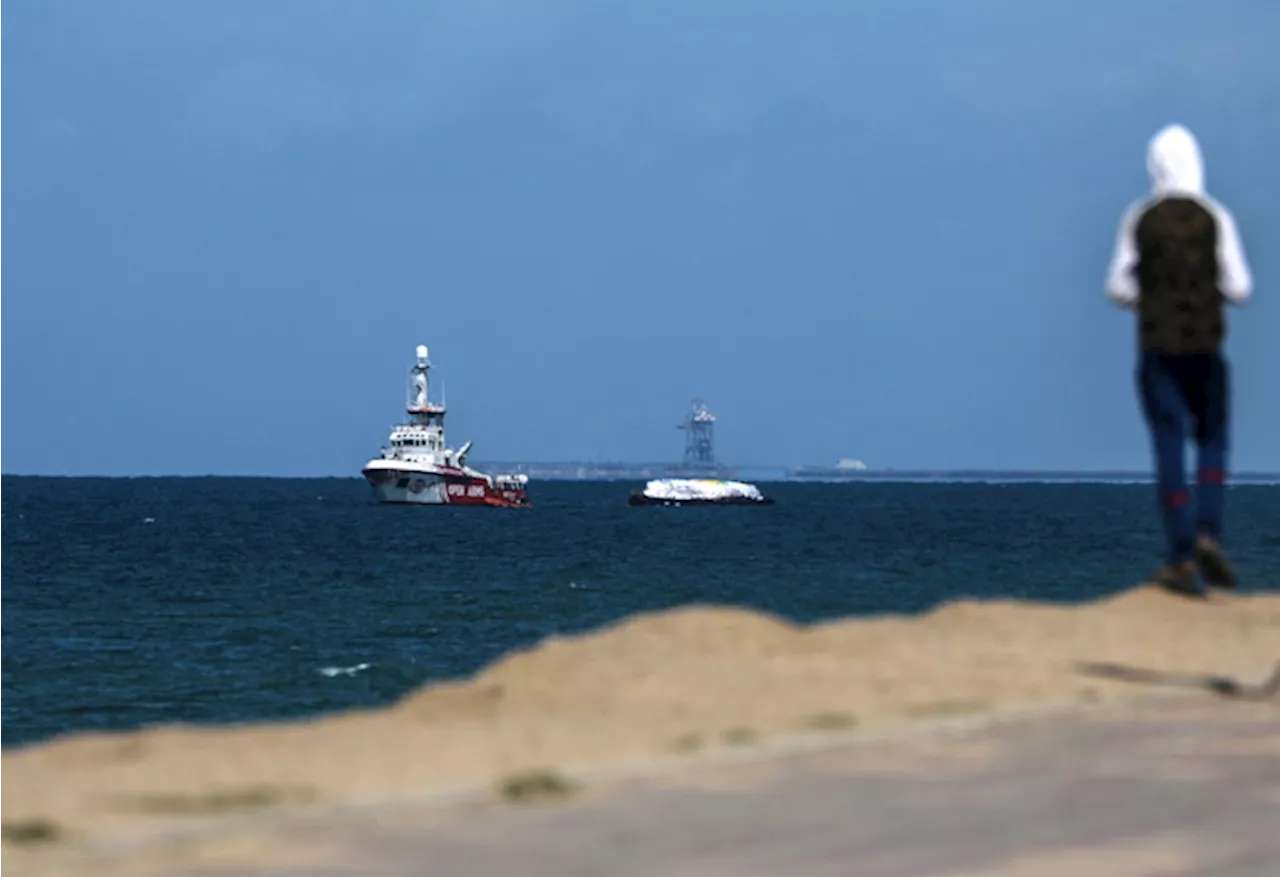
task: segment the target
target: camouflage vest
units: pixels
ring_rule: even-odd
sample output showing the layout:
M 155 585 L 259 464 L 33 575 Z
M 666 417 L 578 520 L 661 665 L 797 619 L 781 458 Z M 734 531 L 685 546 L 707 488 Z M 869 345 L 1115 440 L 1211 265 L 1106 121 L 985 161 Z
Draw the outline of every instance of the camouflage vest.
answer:
M 1224 301 L 1218 286 L 1218 228 L 1214 215 L 1201 202 L 1185 197 L 1168 197 L 1155 202 L 1144 211 L 1134 227 L 1134 242 L 1138 254 L 1137 277 L 1140 293 L 1137 309 L 1140 347 L 1145 351 L 1168 355 L 1184 355 L 1218 351 L 1225 337 Z

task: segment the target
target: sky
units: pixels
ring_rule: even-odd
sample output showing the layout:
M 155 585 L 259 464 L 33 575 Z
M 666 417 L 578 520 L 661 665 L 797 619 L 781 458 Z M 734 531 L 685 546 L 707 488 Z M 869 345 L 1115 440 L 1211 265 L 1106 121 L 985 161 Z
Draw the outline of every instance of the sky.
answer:
M 455 0 L 448 2 L 28 0 L 3 7 L 3 86 L 3 472 L 44 474 L 356 475 L 401 417 L 414 345 L 425 342 L 448 391 L 450 444 L 474 440 L 473 460 L 678 460 L 684 446 L 677 424 L 698 395 L 718 414 L 717 451 L 729 463 L 816 464 L 857 456 L 873 467 L 1143 469 L 1151 462 L 1135 393 L 1133 316 L 1105 302 L 1102 283 L 1122 210 L 1146 192 L 1145 143 L 1166 122 L 1188 124 L 1205 150 L 1207 189 L 1235 213 L 1256 281 L 1254 301 L 1230 315 L 1235 468 L 1280 471 L 1280 292 L 1271 280 L 1280 268 L 1280 66 L 1273 61 L 1280 9 L 1272 0 L 1028 3 L 1023 0 L 592 0 Z

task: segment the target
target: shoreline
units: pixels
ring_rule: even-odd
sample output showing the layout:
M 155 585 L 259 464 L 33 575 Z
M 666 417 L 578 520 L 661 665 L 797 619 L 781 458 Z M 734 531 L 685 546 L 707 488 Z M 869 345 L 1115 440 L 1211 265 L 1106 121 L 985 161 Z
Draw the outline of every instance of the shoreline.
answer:
M 135 731 L 74 733 L 3 752 L 10 803 L 3 816 L 7 835 L 20 824 L 52 826 L 49 843 L 3 843 L 38 858 L 47 850 L 188 830 L 234 817 L 377 806 L 444 795 L 490 795 L 519 777 L 586 777 L 651 771 L 658 762 L 678 771 L 685 759 L 740 758 L 807 745 L 822 747 L 881 734 L 893 737 L 943 723 L 987 723 L 1010 714 L 1098 706 L 1161 692 L 1157 687 L 1082 673 L 1082 662 L 1103 662 L 1174 674 L 1214 674 L 1256 684 L 1280 661 L 1280 594 L 1265 592 L 1188 601 L 1142 586 L 1089 604 L 1046 604 L 1006 600 L 952 601 L 921 615 L 882 615 L 799 625 L 763 613 L 728 607 L 694 606 L 635 616 L 585 634 L 554 637 L 504 656 L 468 678 L 423 686 L 387 707 L 293 721 L 222 726 L 161 725 Z

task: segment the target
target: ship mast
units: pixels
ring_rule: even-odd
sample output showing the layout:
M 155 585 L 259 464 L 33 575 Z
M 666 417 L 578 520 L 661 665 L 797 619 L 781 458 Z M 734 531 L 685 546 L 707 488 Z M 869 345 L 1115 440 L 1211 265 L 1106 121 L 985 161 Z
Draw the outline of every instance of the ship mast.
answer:
M 427 345 L 418 345 L 416 349 L 416 361 L 411 369 L 406 408 L 412 423 L 420 425 L 436 425 L 443 426 L 443 420 L 446 410 L 444 404 L 434 404 L 429 401 L 429 382 L 428 373 L 431 367 Z

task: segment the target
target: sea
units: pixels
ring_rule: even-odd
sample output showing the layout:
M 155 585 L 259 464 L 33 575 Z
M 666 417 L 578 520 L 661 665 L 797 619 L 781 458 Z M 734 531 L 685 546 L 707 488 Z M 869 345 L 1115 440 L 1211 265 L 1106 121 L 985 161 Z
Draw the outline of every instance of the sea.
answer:
M 181 478 L 96 479 L 3 476 L 0 494 L 2 610 L 0 727 L 6 749 L 86 730 L 127 729 L 159 723 L 221 724 L 315 716 L 392 703 L 423 683 L 468 676 L 513 649 L 529 647 L 551 635 L 592 631 L 633 615 L 695 604 L 749 607 L 799 622 L 890 613 L 919 613 L 958 598 L 1013 598 L 1069 604 L 1104 597 L 1135 586 L 1160 561 L 1163 543 L 1152 485 L 1092 483 L 759 483 L 777 504 L 761 507 L 672 508 L 627 506 L 630 482 L 533 481 L 530 509 L 379 506 L 359 479 Z M 1229 488 L 1226 542 L 1247 591 L 1280 588 L 1280 486 L 1249 484 Z

